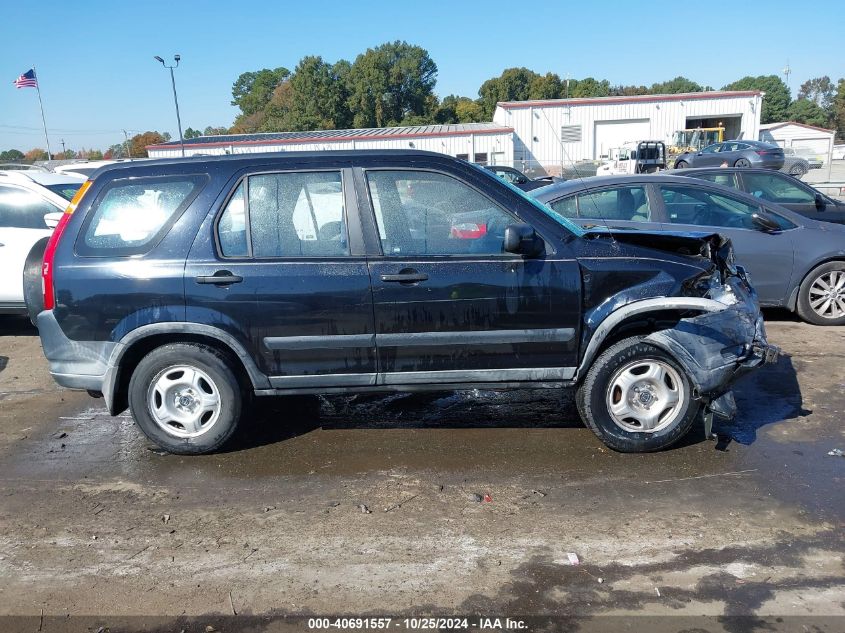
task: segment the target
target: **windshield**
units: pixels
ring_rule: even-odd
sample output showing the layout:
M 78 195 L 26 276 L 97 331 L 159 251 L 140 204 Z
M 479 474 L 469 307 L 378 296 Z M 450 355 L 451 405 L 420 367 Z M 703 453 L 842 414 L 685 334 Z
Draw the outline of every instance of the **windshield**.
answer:
M 59 195 L 70 202 L 76 193 L 78 191 L 82 184 L 81 182 L 75 182 L 71 183 L 67 183 L 44 185 L 42 186 Z
M 554 220 L 576 236 L 580 237 L 584 235 L 585 231 L 575 224 L 566 218 L 509 182 L 497 177 L 491 172 L 481 167 L 474 165 L 479 171 L 485 174 L 485 176 L 503 184 L 519 195 L 537 209 Z M 538 190 L 534 190 L 532 193 L 545 189 L 545 187 Z

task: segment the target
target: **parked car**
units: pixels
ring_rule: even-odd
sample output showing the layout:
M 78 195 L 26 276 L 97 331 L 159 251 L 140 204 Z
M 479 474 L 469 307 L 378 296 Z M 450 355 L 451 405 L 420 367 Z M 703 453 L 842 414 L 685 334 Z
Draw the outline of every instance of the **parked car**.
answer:
M 753 289 L 732 262 L 732 247 L 713 233 L 586 232 L 488 171 L 454 158 L 424 151 L 372 151 L 256 154 L 114 165 L 94 174 L 75 197 L 44 251 L 42 277 L 28 281 L 44 294 L 31 304 L 52 375 L 60 385 L 102 394 L 112 415 L 129 407 L 140 429 L 167 451 L 189 454 L 217 450 L 232 436 L 250 396 L 469 388 L 576 387 L 580 415 L 605 444 L 621 452 L 664 449 L 687 433 L 699 413 L 731 416 L 730 383 L 736 376 L 777 356 L 768 344 Z
M 801 215 L 820 221 L 845 224 L 845 202 L 830 197 L 817 190 L 810 185 L 781 172 L 762 169 L 747 169 L 725 168 L 708 169 L 700 168 L 685 170 L 680 173 L 684 176 L 697 178 L 742 191 L 762 200 L 777 204 Z
M 845 143 L 840 145 L 834 145 L 832 151 L 832 156 L 831 154 L 833 160 L 841 160 L 845 159 Z
M 784 148 L 784 163 L 780 170 L 780 171 L 799 178 L 807 173 L 811 168 L 810 162 L 807 158 L 797 155 L 794 149 L 790 148 Z
M 768 201 L 703 180 L 671 175 L 619 176 L 570 181 L 537 190 L 531 194 L 558 213 L 585 227 L 600 225 L 612 229 L 656 231 L 663 229 L 716 232 L 730 239 L 735 248 L 737 263 L 747 269 L 762 305 L 785 307 L 796 312 L 803 320 L 820 325 L 845 325 L 845 226 L 812 220 Z
M 84 179 L 71 176 L 62 176 L 39 170 L 0 170 L 0 271 L 0 313 L 17 313 L 26 314 L 23 292 L 22 276 L 27 257 L 35 243 L 51 234 L 69 200 L 81 185 Z
M 817 154 L 814 154 L 810 148 L 802 147 L 789 147 L 783 149 L 785 157 L 785 162 L 782 170 L 793 175 L 799 175 L 787 169 L 787 165 L 791 162 L 790 157 L 795 162 L 802 161 L 806 162 L 809 169 L 819 169 L 823 166 L 824 162 Z
M 784 162 L 784 153 L 782 148 L 777 145 L 757 141 L 736 140 L 717 143 L 706 147 L 697 152 L 686 152 L 679 155 L 676 159 L 674 165 L 675 169 L 682 169 L 693 167 L 721 166 L 726 167 L 759 167 L 777 170 L 782 169 Z
M 122 162 L 127 162 L 131 159 L 113 159 L 109 160 L 89 161 L 83 161 L 64 164 L 53 167 L 53 171 L 57 173 L 71 174 L 86 177 L 86 178 L 102 167 Z M 136 159 L 139 160 L 148 160 L 146 159 Z
M 520 171 L 512 167 L 500 165 L 487 165 L 483 168 L 492 172 L 497 176 L 514 185 L 523 191 L 530 191 L 534 189 L 548 185 L 562 179 L 557 179 L 550 176 L 539 177 L 534 179 L 530 178 Z

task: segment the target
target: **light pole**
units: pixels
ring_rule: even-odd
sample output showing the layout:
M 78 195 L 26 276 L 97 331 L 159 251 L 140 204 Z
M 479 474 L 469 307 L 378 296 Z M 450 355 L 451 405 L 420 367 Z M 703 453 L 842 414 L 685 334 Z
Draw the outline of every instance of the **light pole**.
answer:
M 181 58 L 179 54 L 175 54 L 174 57 L 175 64 L 168 66 L 160 56 L 154 56 L 154 59 L 160 62 L 162 66 L 170 70 L 174 100 L 176 111 L 180 145 L 182 157 L 185 157 L 185 152 L 178 101 L 175 83 L 174 68 L 178 67 Z

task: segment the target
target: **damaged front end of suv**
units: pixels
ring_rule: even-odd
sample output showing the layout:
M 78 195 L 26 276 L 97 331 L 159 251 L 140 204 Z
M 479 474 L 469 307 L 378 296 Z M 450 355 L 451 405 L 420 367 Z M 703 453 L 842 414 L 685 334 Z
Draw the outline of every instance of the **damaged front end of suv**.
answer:
M 599 356 L 620 341 L 638 341 L 668 354 L 682 369 L 690 383 L 692 400 L 704 412 L 705 432 L 709 436 L 714 415 L 726 419 L 734 418 L 736 406 L 731 389 L 732 383 L 749 369 L 777 360 L 778 349 L 767 342 L 764 324 L 755 292 L 745 271 L 735 264 L 731 242 L 717 234 L 601 230 L 588 231 L 583 242 L 584 252 L 580 254 L 584 292 L 583 352 L 577 378 L 587 380 L 587 374 L 600 372 Z M 628 432 L 637 431 L 636 418 L 637 406 L 658 393 L 649 394 L 647 381 L 639 381 L 646 387 L 634 391 L 629 408 L 635 415 L 614 420 Z M 615 403 L 621 408 L 625 402 L 614 402 L 613 394 L 607 393 L 607 406 L 612 418 Z M 642 426 L 640 435 L 655 431 Z

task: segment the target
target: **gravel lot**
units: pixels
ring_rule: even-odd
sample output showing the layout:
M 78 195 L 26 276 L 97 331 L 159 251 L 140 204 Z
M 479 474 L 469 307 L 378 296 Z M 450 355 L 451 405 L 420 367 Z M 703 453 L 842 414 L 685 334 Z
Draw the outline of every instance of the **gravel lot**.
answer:
M 778 363 L 748 376 L 736 388 L 740 415 L 718 446 L 698 435 L 671 450 L 646 456 L 611 453 L 580 423 L 568 395 L 557 391 L 487 392 L 287 399 L 262 402 L 239 445 L 224 454 L 190 458 L 159 454 L 139 433 L 128 416 L 109 418 L 98 400 L 57 387 L 49 377 L 35 332 L 19 318 L 0 321 L 0 616 L 31 616 L 5 622 L 8 630 L 90 630 L 128 616 L 167 616 L 144 630 L 180 630 L 173 617 L 203 616 L 180 628 L 189 632 L 221 615 L 420 614 L 556 615 L 583 625 L 582 616 L 638 616 L 674 615 L 670 630 L 681 630 L 679 616 L 791 616 L 822 631 L 841 631 L 845 623 L 845 495 L 845 458 L 826 456 L 832 448 L 845 448 L 845 328 L 815 328 L 778 312 L 768 314 L 770 339 L 787 353 Z M 729 619 L 710 619 L 703 630 L 750 630 Z M 580 566 L 569 565 L 570 551 L 580 557 Z M 777 630 L 788 620 L 766 620 Z

